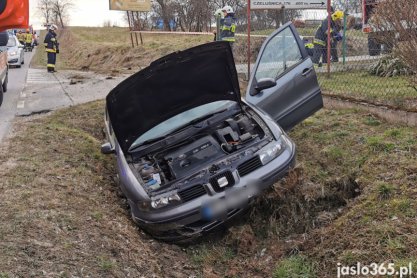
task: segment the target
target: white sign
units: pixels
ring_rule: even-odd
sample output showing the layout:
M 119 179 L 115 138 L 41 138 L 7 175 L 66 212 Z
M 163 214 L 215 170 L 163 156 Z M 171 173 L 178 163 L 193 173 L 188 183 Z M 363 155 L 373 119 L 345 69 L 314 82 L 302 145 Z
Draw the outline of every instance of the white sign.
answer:
M 110 10 L 135 11 L 145 12 L 151 10 L 151 1 L 149 0 L 110 0 L 109 3 L 110 6 Z
M 281 8 L 288 9 L 327 9 L 326 1 L 322 0 L 288 0 L 284 1 L 280 0 L 251 0 L 251 9 L 253 10 L 268 9 L 283 9 Z

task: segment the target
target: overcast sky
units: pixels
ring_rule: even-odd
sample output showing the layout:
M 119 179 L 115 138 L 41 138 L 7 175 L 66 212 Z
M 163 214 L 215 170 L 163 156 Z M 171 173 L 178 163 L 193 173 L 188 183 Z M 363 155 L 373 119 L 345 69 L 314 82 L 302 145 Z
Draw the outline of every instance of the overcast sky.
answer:
M 125 26 L 126 24 L 123 19 L 124 12 L 116 11 L 109 11 L 109 0 L 70 0 L 74 5 L 70 12 L 70 20 L 69 25 L 74 26 L 102 26 L 105 21 L 110 20 L 114 24 L 121 26 Z M 30 23 L 36 26 L 41 25 L 43 20 L 40 14 L 37 10 L 38 0 L 29 0 L 30 4 Z

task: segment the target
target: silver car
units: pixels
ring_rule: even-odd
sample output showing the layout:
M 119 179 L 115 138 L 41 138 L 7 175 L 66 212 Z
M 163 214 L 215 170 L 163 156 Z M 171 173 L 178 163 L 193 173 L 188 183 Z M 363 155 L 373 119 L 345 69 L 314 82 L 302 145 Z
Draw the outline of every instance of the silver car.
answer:
M 148 67 L 125 80 L 109 93 L 106 100 L 106 113 L 105 120 L 108 142 L 102 145 L 102 152 L 116 155 L 120 186 L 129 203 L 133 220 L 141 227 L 155 237 L 163 240 L 176 242 L 196 237 L 225 224 L 245 211 L 253 199 L 285 175 L 294 164 L 295 156 L 295 145 L 285 132 L 321 108 L 323 103 L 314 67 L 294 26 L 288 23 L 276 31 L 265 41 L 258 58 L 244 99 L 241 98 L 237 74 L 230 45 L 226 42 L 214 42 L 171 54 L 155 61 Z
M 7 46 L 8 52 L 8 60 L 9 66 L 15 66 L 20 68 L 24 63 L 24 46 L 20 43 L 15 35 L 11 35 L 10 34 L 9 39 Z

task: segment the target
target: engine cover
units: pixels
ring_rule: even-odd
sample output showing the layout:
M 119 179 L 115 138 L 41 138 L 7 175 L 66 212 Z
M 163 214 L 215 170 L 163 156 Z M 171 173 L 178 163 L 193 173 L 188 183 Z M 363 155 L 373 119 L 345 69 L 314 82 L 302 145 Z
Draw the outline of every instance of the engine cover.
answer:
M 191 171 L 197 170 L 200 168 L 208 165 L 212 162 L 224 155 L 218 142 L 211 136 L 208 136 L 201 138 L 190 144 L 171 153 L 167 154 L 164 158 L 167 162 L 172 174 L 176 179 L 189 175 Z

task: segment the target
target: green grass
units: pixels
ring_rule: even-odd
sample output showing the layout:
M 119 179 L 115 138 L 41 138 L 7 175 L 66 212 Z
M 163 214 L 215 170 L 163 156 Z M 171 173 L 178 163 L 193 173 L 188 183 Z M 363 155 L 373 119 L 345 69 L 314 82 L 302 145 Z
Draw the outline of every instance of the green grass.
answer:
M 357 71 L 353 72 L 342 72 L 332 73 L 330 79 L 324 74 L 318 74 L 319 83 L 324 92 L 334 95 L 347 97 L 359 100 L 365 100 L 371 102 L 403 108 L 414 108 L 417 103 L 417 90 L 410 85 L 408 78 L 403 76 L 395 77 L 378 77 L 370 74 L 364 71 Z
M 277 265 L 272 276 L 274 278 L 312 278 L 316 277 L 312 264 L 305 258 L 301 256 L 294 256 L 283 260 L 277 264 Z

